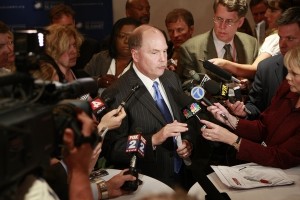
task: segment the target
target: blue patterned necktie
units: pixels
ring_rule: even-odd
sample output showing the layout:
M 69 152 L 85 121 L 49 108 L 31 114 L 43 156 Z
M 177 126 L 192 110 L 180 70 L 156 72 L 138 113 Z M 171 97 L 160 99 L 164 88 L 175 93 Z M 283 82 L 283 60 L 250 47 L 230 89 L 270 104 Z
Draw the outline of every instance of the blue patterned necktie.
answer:
M 169 123 L 173 122 L 173 119 L 171 114 L 162 96 L 158 86 L 158 82 L 156 81 L 154 81 L 153 86 L 155 93 L 154 99 L 156 104 L 158 108 L 162 114 L 166 122 Z M 182 164 L 182 160 L 178 155 L 176 151 L 177 147 L 177 144 L 175 138 L 173 138 L 175 152 L 173 153 L 175 154 L 174 159 L 174 169 L 175 173 L 179 173 Z

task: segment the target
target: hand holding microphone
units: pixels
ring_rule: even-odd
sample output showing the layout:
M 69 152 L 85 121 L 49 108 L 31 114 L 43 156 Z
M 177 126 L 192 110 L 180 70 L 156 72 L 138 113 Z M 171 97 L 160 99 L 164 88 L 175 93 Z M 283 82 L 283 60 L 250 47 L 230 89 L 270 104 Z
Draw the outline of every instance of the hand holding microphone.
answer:
M 130 166 L 128 171 L 124 172 L 124 175 L 129 174 L 137 178 L 133 181 L 126 181 L 121 188 L 124 190 L 129 191 L 133 191 L 137 190 L 139 184 L 138 173 L 136 166 L 138 161 L 138 157 L 137 156 L 141 157 L 145 157 L 144 156 L 146 145 L 146 141 L 140 133 L 139 134 L 133 135 L 129 135 L 126 147 L 126 152 L 132 154 L 132 157 L 130 162 Z

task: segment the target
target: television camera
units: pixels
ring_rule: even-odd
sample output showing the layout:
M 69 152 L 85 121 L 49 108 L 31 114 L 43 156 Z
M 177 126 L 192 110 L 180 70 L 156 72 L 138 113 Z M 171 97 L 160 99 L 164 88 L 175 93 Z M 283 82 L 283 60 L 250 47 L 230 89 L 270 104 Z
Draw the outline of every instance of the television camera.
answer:
M 63 143 L 63 135 L 65 128 L 72 128 L 75 135 L 75 145 L 79 146 L 83 143 L 89 142 L 93 147 L 99 142 L 100 138 L 95 131 L 90 137 L 85 137 L 81 132 L 81 123 L 77 118 L 77 113 L 78 109 L 85 111 L 88 115 L 92 116 L 92 111 L 88 102 L 81 100 L 75 100 L 74 94 L 81 95 L 94 92 L 97 88 L 95 81 L 91 78 L 79 79 L 70 83 L 58 85 L 52 82 L 47 82 L 33 79 L 28 72 L 38 66 L 38 62 L 43 53 L 43 39 L 45 32 L 37 30 L 22 30 L 14 32 L 14 39 L 16 59 L 16 63 L 17 72 L 5 75 L 0 77 L 0 178 L 0 199 L 13 199 L 13 197 L 18 185 L 27 174 L 34 174 L 41 176 L 44 169 L 49 166 L 51 157 L 59 157 Z

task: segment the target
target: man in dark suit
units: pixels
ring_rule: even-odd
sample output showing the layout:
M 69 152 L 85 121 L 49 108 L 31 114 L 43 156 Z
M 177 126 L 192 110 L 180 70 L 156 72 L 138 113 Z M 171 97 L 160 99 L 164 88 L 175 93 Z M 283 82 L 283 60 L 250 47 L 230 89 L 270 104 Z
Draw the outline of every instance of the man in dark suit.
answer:
M 243 22 L 244 22 L 248 7 L 246 0 L 232 0 L 228 1 L 222 0 L 215 0 L 213 8 L 214 8 L 214 27 L 212 30 L 194 37 L 190 39 L 181 46 L 179 55 L 180 57 L 177 68 L 177 72 L 182 80 L 190 79 L 189 71 L 194 70 L 199 73 L 207 73 L 213 78 L 217 78 L 203 67 L 203 63 L 199 59 L 223 58 L 239 63 L 248 64 L 252 64 L 257 55 L 258 49 L 258 44 L 255 38 L 244 33 L 237 32 L 237 29 L 242 26 Z M 226 51 L 225 48 L 225 44 L 230 45 L 228 51 L 228 55 L 230 55 L 230 59 L 228 56 L 224 57 Z
M 277 20 L 278 28 L 278 34 L 280 38 L 279 45 L 281 54 L 276 56 L 271 57 L 260 62 L 258 66 L 254 81 L 252 85 L 252 88 L 249 93 L 249 100 L 245 105 L 247 109 L 251 111 L 251 115 L 247 115 L 244 111 L 242 103 L 238 102 L 234 104 L 229 104 L 229 108 L 237 115 L 242 117 L 246 117 L 246 115 L 248 119 L 256 119 L 260 114 L 263 111 L 270 105 L 271 101 L 277 90 L 277 89 L 285 77 L 287 73 L 285 66 L 284 68 L 283 58 L 286 52 L 291 49 L 300 45 L 300 7 L 291 7 L 283 13 L 281 17 Z
M 127 96 L 134 85 L 139 84 L 140 87 L 125 105 L 127 115 L 119 128 L 108 132 L 103 143 L 103 152 L 106 158 L 112 164 L 117 168 L 123 168 L 129 166 L 131 155 L 125 152 L 128 135 L 141 133 L 146 140 L 145 154 L 144 158 L 138 160 L 138 169 L 141 169 L 140 173 L 153 177 L 167 184 L 172 187 L 178 185 L 188 190 L 191 185 L 193 178 L 189 173 L 182 161 L 190 156 L 194 145 L 192 143 L 199 134 L 192 134 L 192 127 L 188 127 L 186 123 L 180 123 L 184 118 L 180 110 L 181 108 L 177 101 L 178 95 L 183 93 L 180 80 L 174 72 L 166 70 L 167 64 L 167 46 L 165 38 L 162 32 L 158 29 L 148 25 L 142 25 L 134 30 L 129 39 L 129 47 L 132 53 L 133 63 L 132 67 L 114 83 L 103 92 L 102 96 L 115 96 L 115 101 L 111 107 L 117 107 Z M 169 122 L 166 118 L 166 113 L 161 111 L 157 105 L 158 100 L 163 100 L 167 110 L 172 118 Z M 181 135 L 182 137 L 182 145 L 177 148 L 173 139 Z M 158 98 L 156 89 L 153 89 L 156 81 L 162 98 Z M 175 172 L 175 168 L 179 166 L 180 170 Z

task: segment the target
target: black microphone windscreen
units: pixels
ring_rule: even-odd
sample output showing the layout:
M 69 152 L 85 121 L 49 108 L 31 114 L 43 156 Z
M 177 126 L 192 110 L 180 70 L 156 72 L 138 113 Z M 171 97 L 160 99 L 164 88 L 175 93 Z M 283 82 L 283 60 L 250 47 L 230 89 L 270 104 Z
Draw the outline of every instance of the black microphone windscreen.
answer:
M 216 65 L 215 65 L 212 63 L 206 60 L 202 62 L 204 63 L 203 64 L 204 68 L 205 68 L 213 73 L 217 75 L 225 80 L 231 80 L 232 75 L 226 71 L 220 68 Z
M 217 82 L 212 80 L 209 80 L 205 82 L 203 86 L 206 91 L 210 94 L 213 95 L 217 95 L 221 94 L 220 87 L 220 83 Z
M 176 100 L 180 107 L 181 108 L 183 108 L 193 103 L 194 102 L 196 101 L 191 97 L 185 94 L 186 93 L 182 93 L 180 94 L 179 94 L 177 99 Z

